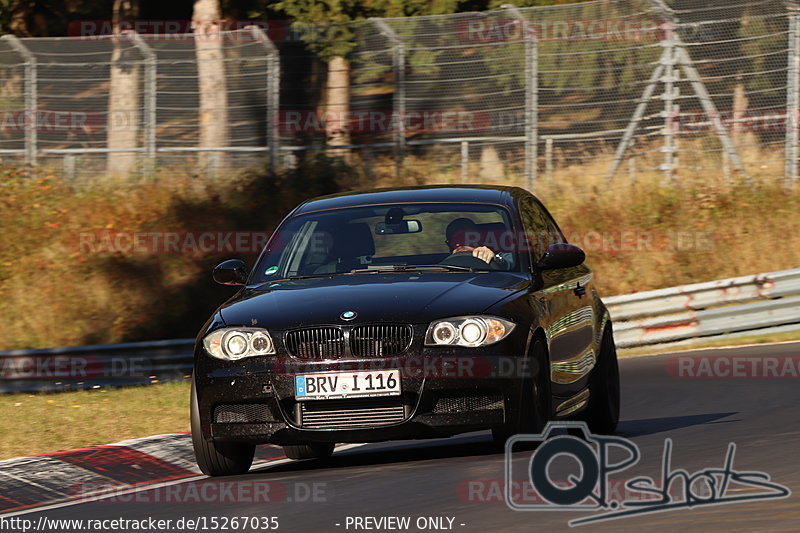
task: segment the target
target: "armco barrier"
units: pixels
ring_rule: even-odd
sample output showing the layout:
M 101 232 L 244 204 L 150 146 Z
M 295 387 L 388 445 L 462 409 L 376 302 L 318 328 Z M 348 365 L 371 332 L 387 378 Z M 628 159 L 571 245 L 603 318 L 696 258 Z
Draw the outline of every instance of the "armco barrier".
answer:
M 14 350 L 0 352 L 0 393 L 44 391 L 54 392 L 64 390 L 94 388 L 109 386 L 127 386 L 188 379 L 192 371 L 194 339 L 180 339 L 148 342 L 30 350 Z
M 769 273 L 727 279 L 612 297 L 604 299 L 614 322 L 615 338 L 618 347 L 625 348 L 702 338 L 722 338 L 752 334 L 800 330 L 800 268 Z
M 614 322 L 617 347 L 626 348 L 705 338 L 723 338 L 768 332 L 800 331 L 800 268 L 605 298 Z M 30 350 L 16 350 L 0 352 L 0 393 L 39 391 L 52 391 L 109 386 L 126 386 L 187 379 L 191 373 L 194 339 L 173 340 L 109 345 Z

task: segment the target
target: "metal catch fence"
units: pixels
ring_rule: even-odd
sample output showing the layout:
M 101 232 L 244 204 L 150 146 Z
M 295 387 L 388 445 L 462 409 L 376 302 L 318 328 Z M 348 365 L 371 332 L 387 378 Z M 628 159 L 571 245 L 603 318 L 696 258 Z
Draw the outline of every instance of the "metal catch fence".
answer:
M 666 184 L 695 179 L 798 182 L 800 151 L 800 6 L 797 1 L 602 0 L 533 8 L 503 7 L 485 12 L 357 21 L 346 29 L 351 51 L 329 67 L 343 70 L 341 87 L 324 87 L 325 64 L 312 55 L 314 34 L 327 36 L 337 32 L 307 32 L 304 51 L 293 42 L 273 39 L 258 25 L 219 33 L 213 42 L 188 34 L 139 35 L 130 31 L 114 36 L 19 39 L 8 35 L 0 39 L 0 155 L 4 161 L 52 167 L 70 177 L 98 179 L 110 174 L 159 175 L 187 172 L 219 176 L 245 168 L 267 165 L 273 172 L 321 150 L 352 157 L 371 175 L 424 176 L 444 181 L 515 182 L 534 189 L 541 180 L 556 181 L 571 174 L 593 184 L 620 185 L 650 173 Z M 345 134 L 330 139 L 331 123 L 340 124 Z M 333 88 L 346 95 L 343 102 L 330 97 Z

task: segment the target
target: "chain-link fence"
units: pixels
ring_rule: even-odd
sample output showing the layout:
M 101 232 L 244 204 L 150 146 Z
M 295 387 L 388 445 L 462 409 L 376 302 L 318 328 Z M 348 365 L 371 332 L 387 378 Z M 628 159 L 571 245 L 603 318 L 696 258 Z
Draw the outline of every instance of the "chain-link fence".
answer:
M 128 33 L 96 38 L 0 39 L 0 158 L 56 168 L 70 177 L 99 179 L 114 174 L 227 173 L 266 164 L 274 171 L 294 164 L 315 151 L 328 150 L 351 159 L 369 175 L 443 182 L 512 182 L 530 187 L 571 177 L 613 187 L 654 175 L 665 184 L 695 179 L 798 181 L 800 90 L 800 8 L 791 0 L 602 0 L 539 8 L 504 7 L 487 12 L 358 21 L 348 28 L 353 51 L 335 67 L 344 70 L 345 104 L 326 98 L 323 64 L 284 42 L 271 42 L 257 26 L 220 34 L 214 46 L 182 33 L 181 39 Z M 348 142 L 331 147 L 330 121 L 341 124 Z
M 220 169 L 259 164 L 276 139 L 271 117 L 277 114 L 279 66 L 278 52 L 260 29 L 254 27 L 207 37 L 208 51 L 191 35 L 139 35 L 129 32 L 115 36 L 19 39 L 8 35 L 0 39 L 0 158 L 61 170 L 68 177 L 139 174 L 182 172 L 212 173 Z M 205 106 L 198 65 L 205 61 L 217 71 L 211 79 L 222 84 L 207 92 Z M 202 141 L 203 129 L 220 131 L 216 144 Z

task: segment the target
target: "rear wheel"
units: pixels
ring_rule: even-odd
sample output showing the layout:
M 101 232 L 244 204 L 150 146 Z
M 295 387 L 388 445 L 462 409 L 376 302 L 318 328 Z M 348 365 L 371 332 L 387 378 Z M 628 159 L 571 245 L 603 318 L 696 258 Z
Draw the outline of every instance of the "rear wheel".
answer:
M 232 442 L 217 442 L 212 439 L 208 440 L 203 437 L 201 429 L 198 403 L 195 383 L 193 378 L 191 389 L 191 419 L 192 441 L 197 463 L 203 473 L 210 476 L 222 476 L 243 474 L 249 470 L 254 457 L 255 445 L 246 443 Z
M 282 446 L 287 457 L 291 459 L 322 459 L 330 457 L 332 455 L 335 445 L 332 443 L 313 443 L 315 444 L 293 445 Z
M 497 446 L 504 446 L 507 439 L 515 434 L 525 433 L 540 434 L 543 430 L 550 416 L 551 406 L 551 396 L 549 376 L 549 367 L 546 349 L 541 340 L 536 339 L 531 351 L 531 359 L 533 363 L 528 366 L 534 369 L 535 375 L 525 378 L 523 385 L 523 391 L 520 405 L 512 409 L 512 413 L 516 413 L 516 418 L 511 424 L 493 430 L 493 440 Z
M 591 432 L 599 434 L 609 434 L 614 432 L 618 424 L 620 411 L 620 392 L 619 371 L 615 344 L 611 327 L 607 327 L 604 332 L 596 367 L 592 370 L 592 374 L 589 381 L 590 395 L 589 403 L 586 413 L 586 420 Z

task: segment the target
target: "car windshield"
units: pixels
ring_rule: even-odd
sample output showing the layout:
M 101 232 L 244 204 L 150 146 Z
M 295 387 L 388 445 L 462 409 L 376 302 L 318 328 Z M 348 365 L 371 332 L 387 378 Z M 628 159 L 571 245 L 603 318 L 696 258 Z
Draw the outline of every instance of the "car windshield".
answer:
M 446 271 L 519 271 L 519 261 L 513 237 L 514 227 L 508 210 L 498 205 L 486 204 L 440 204 L 396 204 L 335 209 L 309 213 L 292 218 L 278 230 L 258 264 L 251 283 L 260 283 L 287 278 L 368 272 L 415 270 Z

